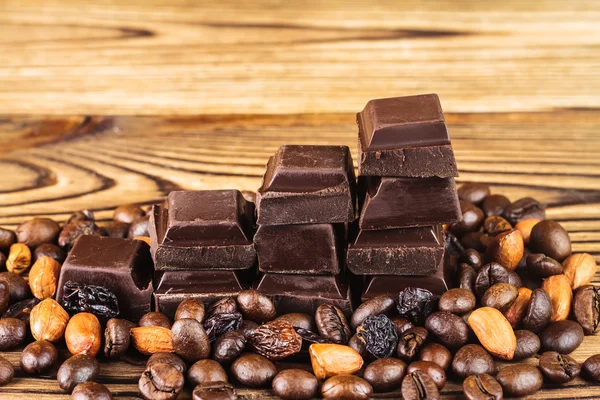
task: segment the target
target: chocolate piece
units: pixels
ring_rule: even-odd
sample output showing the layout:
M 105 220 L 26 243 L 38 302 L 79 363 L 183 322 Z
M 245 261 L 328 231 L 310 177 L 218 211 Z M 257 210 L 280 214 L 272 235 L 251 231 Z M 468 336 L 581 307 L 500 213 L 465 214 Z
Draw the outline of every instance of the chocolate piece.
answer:
M 344 224 L 304 224 L 296 225 L 259 226 L 254 238 L 255 245 L 258 256 L 260 271 L 265 272 L 296 274 L 338 274 L 344 259 L 346 231 Z
M 367 177 L 366 181 L 367 189 L 359 223 L 360 229 L 388 229 L 421 226 L 429 226 L 438 224 L 451 223 L 460 221 L 462 215 L 458 200 L 454 178 L 407 178 Z
M 206 307 L 215 301 L 225 297 L 235 297 L 241 291 L 249 288 L 252 276 L 252 271 L 230 271 L 208 270 L 196 270 L 192 271 L 161 271 L 156 274 L 154 298 L 155 309 L 173 318 L 178 305 L 186 298 L 194 298 L 203 301 Z
M 320 146 L 284 145 L 268 162 L 266 171 L 257 194 L 258 224 L 266 225 L 313 224 L 322 223 L 341 223 L 353 221 L 355 217 L 355 177 L 351 155 L 347 146 Z
M 439 177 L 446 178 L 459 176 L 439 99 L 436 94 L 370 100 L 363 111 L 357 114 L 357 123 L 359 131 L 359 174 L 365 176 L 430 177 Z
M 261 276 L 255 285 L 255 289 L 270 297 L 275 304 L 278 314 L 293 313 L 303 313 L 314 314 L 319 305 L 326 303 L 336 306 L 348 315 L 354 310 L 350 294 L 350 286 L 347 278 L 340 275 L 335 276 L 325 275 L 300 275 L 274 274 L 268 273 Z
M 150 225 L 151 248 L 156 270 L 233 269 L 247 269 L 252 267 L 256 260 L 256 253 L 252 242 L 254 205 L 246 200 L 238 190 L 212 190 L 208 191 L 176 191 L 169 193 L 165 206 L 155 206 L 151 212 Z
M 81 285 L 93 285 L 102 287 L 113 293 L 117 297 L 119 309 L 119 317 L 136 320 L 151 310 L 152 283 L 153 267 L 148 245 L 144 241 L 116 238 L 82 235 L 75 243 L 61 269 L 56 298 L 59 303 L 63 305 L 63 296 L 65 292 L 65 283 L 70 282 Z
M 443 258 L 445 245 L 443 229 L 440 225 L 425 227 L 379 230 L 361 230 L 354 241 L 349 247 L 347 257 L 347 265 L 352 273 L 362 275 L 428 275 L 436 272 Z

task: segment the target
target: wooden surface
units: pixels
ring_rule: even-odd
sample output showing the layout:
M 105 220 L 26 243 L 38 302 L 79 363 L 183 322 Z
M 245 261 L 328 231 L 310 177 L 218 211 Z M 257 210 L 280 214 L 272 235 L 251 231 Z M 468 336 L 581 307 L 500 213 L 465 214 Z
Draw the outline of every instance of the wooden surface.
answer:
M 93 3 L 71 0 L 28 1 L 0 0 L 0 226 L 12 227 L 33 216 L 49 216 L 63 222 L 76 209 L 93 208 L 100 220 L 109 220 L 113 209 L 122 202 L 156 203 L 174 189 L 234 188 L 256 190 L 268 156 L 284 143 L 347 144 L 357 156 L 354 116 L 370 98 L 436 92 L 441 96 L 461 174 L 458 182 L 485 182 L 512 199 L 531 195 L 548 204 L 548 217 L 558 220 L 571 232 L 574 252 L 587 251 L 600 261 L 600 51 L 600 3 L 592 0 L 572 1 L 379 1 L 244 2 L 229 0 L 215 2 L 106 0 Z M 17 370 L 17 379 L 0 390 L 0 399 L 64 399 L 53 375 L 30 379 Z M 135 398 L 142 365 L 103 362 L 101 379 L 119 399 Z M 600 399 L 600 386 L 577 380 L 566 386 L 548 385 L 531 399 Z M 600 337 L 588 337 L 574 355 L 579 362 L 600 351 Z M 444 391 L 444 398 L 460 399 L 460 387 L 450 382 Z M 242 398 L 268 398 L 269 393 L 242 389 Z M 0 353 L 18 367 L 19 352 Z M 398 398 L 397 392 L 376 397 Z M 126 117 L 137 114 L 162 117 Z

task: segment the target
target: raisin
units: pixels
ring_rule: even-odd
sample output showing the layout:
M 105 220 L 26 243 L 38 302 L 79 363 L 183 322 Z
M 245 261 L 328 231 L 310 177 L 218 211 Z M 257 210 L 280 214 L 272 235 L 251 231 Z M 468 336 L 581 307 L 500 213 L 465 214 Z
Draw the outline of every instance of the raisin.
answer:
M 446 253 L 451 256 L 459 257 L 465 250 L 463 246 L 460 242 L 458 238 L 453 233 L 449 232 L 445 232 L 445 243 Z
M 357 333 L 361 341 L 363 341 L 368 352 L 377 358 L 381 358 L 390 357 L 396 349 L 398 342 L 398 336 L 393 322 L 383 314 L 375 316 L 370 316 L 365 319 L 362 324 L 357 327 Z
M 351 332 L 345 316 L 339 308 L 329 304 L 323 304 L 317 308 L 315 315 L 315 320 L 319 334 L 338 344 L 346 344 L 349 340 L 351 336 Z
M 238 329 L 241 325 L 243 317 L 240 312 L 232 312 L 230 313 L 216 313 L 206 319 L 203 323 L 204 328 L 209 338 L 210 342 L 213 342 L 227 332 Z
M 303 343 L 314 344 L 312 343 L 322 344 L 326 344 L 333 343 L 328 338 L 321 336 L 316 333 L 309 330 L 303 328 L 299 328 L 295 327 L 296 332 L 301 336 Z
M 2 318 L 16 318 L 22 320 L 28 324 L 30 316 L 31 309 L 41 301 L 35 298 L 20 301 L 10 306 L 7 310 L 2 316 Z
M 119 316 L 119 306 L 117 298 L 113 292 L 106 288 L 101 286 L 93 285 L 80 284 L 69 280 L 64 286 L 63 305 L 68 312 L 72 313 L 89 312 L 103 319 L 113 318 Z
M 278 320 L 260 326 L 251 333 L 248 338 L 249 344 L 254 348 L 255 352 L 271 360 L 280 360 L 300 351 L 302 346 L 302 337 L 295 331 L 293 326 L 288 321 L 282 320 Z
M 399 299 L 397 308 L 400 315 L 408 319 L 416 325 L 423 325 L 425 320 L 434 310 L 437 304 L 437 299 L 430 291 L 420 288 L 408 287 L 399 292 Z

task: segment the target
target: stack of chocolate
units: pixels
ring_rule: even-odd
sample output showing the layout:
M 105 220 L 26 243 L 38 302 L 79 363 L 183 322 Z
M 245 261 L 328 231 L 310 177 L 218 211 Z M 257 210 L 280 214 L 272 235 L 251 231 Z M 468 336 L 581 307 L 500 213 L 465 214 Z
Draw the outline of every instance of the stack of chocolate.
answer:
M 258 227 L 254 239 L 261 274 L 254 287 L 272 298 L 279 313 L 296 312 L 314 312 L 321 303 L 334 304 L 348 314 L 352 309 L 349 281 L 344 270 L 348 224 L 355 220 L 355 176 L 350 150 L 345 146 L 311 146 L 287 145 L 280 148 L 276 154 L 269 159 L 266 171 L 257 194 L 257 219 Z
M 366 276 L 362 298 L 366 299 L 380 294 L 394 294 L 408 286 L 419 286 L 441 295 L 447 288 L 447 277 L 449 273 L 444 266 L 444 234 L 442 225 L 456 222 L 462 219 L 454 179 L 458 173 L 441 106 L 437 94 L 373 100 L 356 116 L 359 132 L 359 203 L 362 207 L 358 227 L 352 236 L 347 256 L 347 266 L 353 273 Z
M 255 272 L 253 268 L 256 262 L 256 253 L 253 246 L 254 224 L 254 204 L 246 200 L 238 190 L 212 190 L 208 191 L 172 191 L 163 205 L 154 206 L 150 217 L 149 228 L 151 243 L 151 252 L 155 265 L 155 286 L 154 295 L 155 309 L 173 317 L 177 307 L 182 300 L 190 297 L 202 300 L 207 305 L 223 297 L 236 296 L 240 291 L 248 288 L 252 281 Z

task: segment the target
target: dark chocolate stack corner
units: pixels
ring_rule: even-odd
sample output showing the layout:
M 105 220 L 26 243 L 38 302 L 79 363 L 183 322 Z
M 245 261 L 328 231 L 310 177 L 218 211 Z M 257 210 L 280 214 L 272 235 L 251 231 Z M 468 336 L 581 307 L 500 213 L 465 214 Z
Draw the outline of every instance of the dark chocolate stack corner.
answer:
M 395 294 L 409 286 L 419 286 L 441 295 L 448 287 L 449 271 L 445 268 L 444 257 L 445 240 L 442 225 L 456 222 L 462 219 L 454 179 L 458 172 L 439 99 L 436 94 L 413 96 L 372 100 L 368 102 L 363 111 L 357 114 L 359 162 L 358 192 L 360 211 L 358 226 L 352 231 L 347 257 L 347 267 L 355 274 L 365 276 L 365 287 L 362 294 L 363 300 L 382 294 Z
M 172 191 L 163 205 L 153 207 L 150 218 L 149 227 L 151 243 L 151 252 L 155 265 L 155 285 L 154 296 L 155 308 L 172 318 L 179 303 L 186 298 L 195 298 L 209 304 L 224 297 L 235 296 L 242 290 L 249 288 L 254 276 L 256 260 L 256 253 L 253 245 L 254 225 L 254 204 L 246 200 L 238 190 L 208 190 L 204 191 Z
M 349 281 L 344 269 L 348 226 L 355 218 L 355 208 L 356 198 L 354 169 L 350 152 L 347 146 L 313 146 L 287 145 L 280 148 L 276 154 L 269 159 L 266 171 L 257 194 L 257 229 L 254 239 L 260 274 L 254 286 L 273 300 L 279 313 L 300 312 L 313 313 L 320 304 L 327 303 L 337 306 L 347 314 L 352 311 Z

